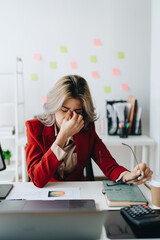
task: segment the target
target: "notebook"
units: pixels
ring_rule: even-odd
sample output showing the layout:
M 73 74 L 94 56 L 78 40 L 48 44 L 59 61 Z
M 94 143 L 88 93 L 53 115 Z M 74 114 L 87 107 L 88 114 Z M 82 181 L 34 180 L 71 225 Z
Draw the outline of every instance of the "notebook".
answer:
M 147 200 L 139 188 L 139 187 L 133 184 L 119 184 L 111 186 L 107 186 L 108 183 L 110 185 L 115 183 L 115 182 L 107 180 L 106 180 L 104 181 L 103 182 L 103 192 L 105 195 L 105 196 L 108 206 L 126 206 L 142 204 L 147 204 Z
M 0 214 L 0 239 L 11 240 L 26 240 L 31 239 L 37 240 L 64 239 L 73 240 L 84 239 L 100 239 L 103 226 L 105 222 L 105 211 L 87 210 L 74 210 L 70 211 L 62 210 L 61 211 L 53 209 L 48 210 L 44 211 L 44 209 L 40 210 L 38 211 L 15 211 L 17 210 L 2 212 Z M 3 200 L 13 203 L 17 201 Z M 56 200 L 50 200 L 53 202 Z M 24 201 L 18 201 L 21 202 L 26 202 Z M 34 201 L 37 202 L 37 200 Z
M 13 184 L 0 184 L 0 199 L 5 199 L 13 187 Z

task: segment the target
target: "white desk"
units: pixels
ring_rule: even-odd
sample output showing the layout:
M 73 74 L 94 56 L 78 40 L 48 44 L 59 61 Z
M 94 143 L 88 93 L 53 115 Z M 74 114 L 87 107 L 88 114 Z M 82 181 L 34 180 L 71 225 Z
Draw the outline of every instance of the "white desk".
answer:
M 90 181 L 84 181 L 82 182 L 50 182 L 45 185 L 46 186 L 42 188 L 38 188 L 31 182 L 24 182 L 26 183 L 17 182 L 13 183 L 14 185 L 14 187 L 11 192 L 7 197 L 7 199 L 10 199 L 11 194 L 15 192 L 25 191 L 28 192 L 31 190 L 34 190 L 34 192 L 43 191 L 43 190 L 48 188 L 48 189 L 52 187 L 54 191 L 54 188 L 69 188 L 78 187 L 80 188 L 81 198 L 84 199 L 94 199 L 96 203 L 96 206 L 97 210 L 116 209 L 118 208 L 110 207 L 108 207 L 105 200 L 105 196 L 102 193 L 102 182 L 100 181 L 88 182 Z M 149 203 L 149 206 L 152 208 L 156 208 L 158 207 L 154 207 L 151 203 L 151 195 L 150 191 L 146 186 L 142 185 L 139 186 L 141 190 L 146 197 Z M 29 197 L 25 198 L 28 200 L 33 198 Z
M 43 189 L 50 189 L 51 187 L 55 188 L 60 188 L 79 187 L 80 189 L 81 195 L 81 199 L 94 199 L 96 203 L 96 206 L 97 210 L 118 209 L 120 209 L 118 207 L 114 208 L 115 207 L 108 207 L 105 200 L 105 196 L 102 193 L 102 183 L 101 181 L 98 181 L 94 182 L 64 182 L 48 183 L 44 188 L 40 189 L 34 186 L 33 183 L 29 182 L 21 183 L 14 183 L 14 188 L 13 188 L 11 193 L 8 195 L 7 199 L 10 199 L 11 194 L 14 192 L 20 191 L 25 189 L 28 192 L 32 190 L 37 191 L 43 191 Z M 150 190 L 146 187 L 143 185 L 141 185 L 140 188 L 147 199 L 149 203 L 149 206 L 153 208 L 158 208 L 151 204 L 151 197 Z M 101 239 L 107 239 L 105 234 L 105 230 L 103 228 Z M 28 196 L 28 200 L 32 198 Z
M 143 162 L 149 165 L 149 166 L 154 163 L 151 163 L 149 155 L 152 156 L 152 160 L 154 160 L 154 146 L 155 144 L 153 140 L 149 137 L 144 135 L 136 136 L 128 136 L 128 138 L 121 138 L 118 136 L 101 135 L 100 137 L 106 146 L 109 147 L 109 146 L 112 147 L 120 146 L 124 148 L 128 148 L 124 146 L 123 147 L 122 142 L 128 144 L 135 152 L 135 148 L 139 146 L 142 147 L 142 162 Z M 133 169 L 134 163 L 134 158 L 132 152 L 131 153 L 132 165 L 131 169 Z M 150 155 L 149 153 L 150 150 Z

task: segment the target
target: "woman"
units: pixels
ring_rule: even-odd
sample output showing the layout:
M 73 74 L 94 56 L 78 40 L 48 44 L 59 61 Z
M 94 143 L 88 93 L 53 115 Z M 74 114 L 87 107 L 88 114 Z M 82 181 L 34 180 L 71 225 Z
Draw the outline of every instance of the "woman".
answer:
M 141 174 L 140 178 L 133 181 L 138 185 L 151 178 L 152 172 L 144 163 L 138 164 L 131 173 L 125 168 L 117 164 L 95 131 L 95 127 L 96 115 L 88 85 L 85 79 L 76 75 L 70 75 L 61 78 L 47 96 L 47 100 L 44 106 L 44 114 L 35 119 L 26 122 L 28 143 L 25 149 L 26 153 L 27 168 L 29 176 L 33 182 L 37 187 L 43 187 L 48 181 L 76 181 L 87 180 L 84 176 L 83 172 L 89 158 L 93 159 L 108 178 L 114 181 L 125 181 L 136 178 Z

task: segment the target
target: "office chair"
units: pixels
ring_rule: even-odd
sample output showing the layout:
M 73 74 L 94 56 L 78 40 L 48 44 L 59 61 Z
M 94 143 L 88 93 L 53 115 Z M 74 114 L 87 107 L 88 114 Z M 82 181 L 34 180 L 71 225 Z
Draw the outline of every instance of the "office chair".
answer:
M 93 171 L 92 163 L 90 158 L 89 157 L 88 162 L 86 166 L 86 177 L 91 181 L 95 181 Z

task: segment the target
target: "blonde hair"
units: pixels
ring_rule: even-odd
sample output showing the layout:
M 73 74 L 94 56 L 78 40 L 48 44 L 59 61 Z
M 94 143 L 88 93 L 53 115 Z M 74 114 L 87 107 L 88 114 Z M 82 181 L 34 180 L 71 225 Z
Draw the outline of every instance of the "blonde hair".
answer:
M 47 100 L 43 107 L 44 107 L 44 112 L 43 114 L 38 116 L 38 118 L 43 124 L 47 126 L 51 126 L 54 124 L 55 120 L 54 114 L 61 108 L 65 100 L 70 98 L 74 98 L 79 99 L 82 103 L 83 107 L 83 111 L 84 127 L 86 128 L 89 123 L 93 122 L 97 119 L 91 95 L 87 81 L 83 78 L 77 75 L 69 75 L 63 77 L 57 81 L 53 88 L 47 95 Z

